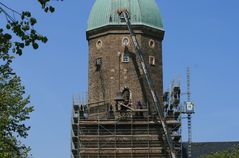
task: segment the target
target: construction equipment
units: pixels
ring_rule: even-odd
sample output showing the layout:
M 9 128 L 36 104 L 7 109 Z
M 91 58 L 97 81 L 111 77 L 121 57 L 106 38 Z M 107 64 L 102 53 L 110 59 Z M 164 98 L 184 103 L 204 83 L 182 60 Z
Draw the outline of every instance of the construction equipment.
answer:
M 157 96 L 156 92 L 153 87 L 153 83 L 150 76 L 149 71 L 146 64 L 145 65 L 145 60 L 143 56 L 143 54 L 140 48 L 134 32 L 131 26 L 130 18 L 129 17 L 129 11 L 128 13 L 127 9 L 122 9 L 117 11 L 121 19 L 124 19 L 127 25 L 132 41 L 134 47 L 138 56 L 139 56 L 140 60 L 141 67 L 143 71 L 146 81 L 151 93 L 153 100 L 155 106 L 158 114 L 159 120 L 162 125 L 164 134 L 168 145 L 169 146 L 170 154 L 172 158 L 176 158 L 176 156 L 174 148 L 172 141 L 172 139 L 167 127 L 166 122 L 163 115 L 163 111 L 161 110 L 159 97 Z

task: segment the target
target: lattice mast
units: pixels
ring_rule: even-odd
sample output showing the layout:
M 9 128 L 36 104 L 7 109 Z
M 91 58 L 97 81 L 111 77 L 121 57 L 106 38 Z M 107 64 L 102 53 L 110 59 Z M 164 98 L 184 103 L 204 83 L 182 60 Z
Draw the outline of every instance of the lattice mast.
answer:
M 191 108 L 189 107 L 193 105 L 191 101 L 191 97 L 190 84 L 190 68 L 188 65 L 186 70 L 187 86 L 187 110 L 188 118 L 187 116 L 188 120 L 188 158 L 191 158 L 192 156 L 192 146 L 191 148 L 192 140 L 192 123 L 191 119 L 192 119 L 193 108 L 192 106 L 192 111 L 190 110 Z

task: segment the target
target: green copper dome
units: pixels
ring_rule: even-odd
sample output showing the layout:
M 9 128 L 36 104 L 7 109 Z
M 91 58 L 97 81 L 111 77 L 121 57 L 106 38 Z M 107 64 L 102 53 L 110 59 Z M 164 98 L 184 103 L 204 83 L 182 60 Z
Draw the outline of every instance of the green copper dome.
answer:
M 143 25 L 151 27 L 156 29 L 163 30 L 163 25 L 159 9 L 155 1 L 156 0 L 95 0 L 95 2 L 91 11 L 88 21 L 88 26 L 87 30 L 89 31 L 95 29 L 105 26 L 110 25 L 124 25 L 126 24 L 122 23 L 120 18 L 116 11 L 119 9 L 127 9 L 129 12 L 130 17 L 132 25 Z

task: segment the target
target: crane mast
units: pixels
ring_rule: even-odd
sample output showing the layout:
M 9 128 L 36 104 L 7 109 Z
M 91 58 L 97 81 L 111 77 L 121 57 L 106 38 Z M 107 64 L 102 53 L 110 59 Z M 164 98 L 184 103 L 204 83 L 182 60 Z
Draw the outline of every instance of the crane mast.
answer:
M 145 65 L 145 60 L 143 56 L 143 53 L 140 48 L 134 32 L 131 26 L 131 24 L 128 11 L 126 10 L 118 10 L 118 14 L 122 17 L 120 18 L 124 18 L 125 21 L 131 37 L 133 44 L 134 47 L 138 56 L 139 56 L 141 66 L 148 86 L 150 90 L 151 96 L 152 94 L 153 101 L 157 111 L 160 123 L 162 124 L 163 130 L 167 143 L 169 147 L 171 158 L 176 158 L 176 156 L 173 145 L 171 136 L 167 127 L 167 125 L 163 115 L 163 113 L 160 107 L 160 102 L 159 98 L 156 93 L 156 92 L 153 87 L 153 83 L 151 77 L 149 73 L 149 70 L 146 64 Z

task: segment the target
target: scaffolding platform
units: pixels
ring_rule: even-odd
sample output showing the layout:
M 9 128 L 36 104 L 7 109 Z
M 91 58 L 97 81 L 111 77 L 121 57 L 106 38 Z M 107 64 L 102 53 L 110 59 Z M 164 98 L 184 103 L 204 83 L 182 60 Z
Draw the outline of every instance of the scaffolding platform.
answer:
M 144 117 L 135 117 L 135 113 L 139 111 L 127 111 L 127 115 L 122 115 L 122 112 L 114 112 L 115 116 L 110 119 L 101 119 L 99 116 L 98 119 L 86 118 L 84 116 L 84 112 L 79 109 L 83 108 L 73 108 L 72 125 L 72 145 L 71 143 L 72 151 L 72 158 L 158 158 L 160 157 L 165 158 L 170 157 L 169 150 L 168 146 L 166 145 L 161 123 L 151 116 L 147 114 L 147 108 L 139 110 L 144 113 Z M 180 134 L 181 121 L 175 117 L 168 117 L 166 121 L 168 127 L 173 141 L 174 148 L 177 154 L 177 158 L 181 156 L 181 132 Z M 105 115 L 108 115 L 106 111 Z M 98 115 L 102 117 L 102 114 Z

